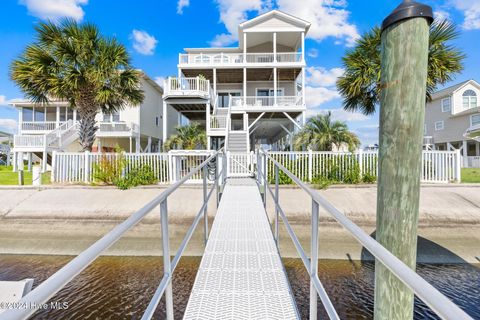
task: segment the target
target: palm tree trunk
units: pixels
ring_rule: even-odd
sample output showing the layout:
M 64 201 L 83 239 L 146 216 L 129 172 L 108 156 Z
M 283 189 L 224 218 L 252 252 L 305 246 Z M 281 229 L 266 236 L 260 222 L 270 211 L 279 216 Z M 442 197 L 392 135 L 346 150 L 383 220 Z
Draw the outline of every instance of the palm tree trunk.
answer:
M 95 98 L 93 94 L 93 90 L 85 89 L 80 91 L 80 98 L 77 102 L 77 111 L 80 116 L 80 120 L 79 137 L 80 142 L 83 151 L 92 151 L 92 147 L 95 141 L 95 134 L 98 129 L 95 118 L 97 114 L 99 109 L 95 102 Z

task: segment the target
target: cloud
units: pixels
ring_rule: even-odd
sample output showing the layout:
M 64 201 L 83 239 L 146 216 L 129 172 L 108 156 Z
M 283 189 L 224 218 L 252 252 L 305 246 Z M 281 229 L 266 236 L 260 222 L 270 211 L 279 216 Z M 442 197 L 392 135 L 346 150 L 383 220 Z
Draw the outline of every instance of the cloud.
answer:
M 334 68 L 328 69 L 321 67 L 316 67 L 312 66 L 307 68 L 307 77 L 306 79 L 309 84 L 315 86 L 335 86 L 337 79 L 344 74 L 344 68 Z
M 306 102 L 307 108 L 312 109 L 317 108 L 321 105 L 332 100 L 336 99 L 340 97 L 339 93 L 334 89 L 323 87 L 318 87 L 306 86 Z
M 308 56 L 314 58 L 318 57 L 318 53 L 319 53 L 317 49 L 313 48 L 311 49 L 307 52 L 307 54 Z
M 190 1 L 188 0 L 178 0 L 177 5 L 177 14 L 183 14 L 183 9 L 189 6 L 190 5 Z
M 369 145 L 378 144 L 379 142 L 379 128 L 378 124 L 371 124 L 373 125 L 368 125 L 357 128 L 352 130 L 353 132 L 357 134 L 363 145 Z
M 450 4 L 451 4 L 458 10 L 463 12 L 465 18 L 462 27 L 466 30 L 471 30 L 480 29 L 480 0 L 450 0 Z
M 158 76 L 154 78 L 154 81 L 159 85 L 162 87 L 164 86 L 164 81 L 166 78 L 162 76 Z
M 342 108 L 338 108 L 334 109 L 324 109 L 326 112 L 330 111 L 332 114 L 333 119 L 341 121 L 350 122 L 359 122 L 369 120 L 369 117 L 363 114 L 357 112 L 353 112 L 347 111 Z
M 448 11 L 442 10 L 435 10 L 434 13 L 434 18 L 437 20 L 450 20 L 450 13 Z
M 0 119 L 0 129 L 4 131 L 6 131 L 12 133 L 16 132 L 18 125 L 16 120 L 12 119 L 7 119 L 3 118 L 5 119 Z
M 83 10 L 82 5 L 88 4 L 88 0 L 20 0 L 20 4 L 25 5 L 30 15 L 37 17 L 41 19 L 46 20 L 50 19 L 55 21 L 61 18 L 72 18 L 78 21 L 83 19 L 85 13 Z
M 332 37 L 337 39 L 336 44 L 344 43 L 348 46 L 353 46 L 356 40 L 360 37 L 356 25 L 348 22 L 350 12 L 346 9 L 347 5 L 347 1 L 343 0 L 276 0 L 280 10 L 310 22 L 311 27 L 306 37 L 317 41 L 321 41 L 327 38 Z
M 8 103 L 5 95 L 0 95 L 0 106 L 7 105 Z
M 145 55 L 153 55 L 155 49 L 158 42 L 156 38 L 145 31 L 133 29 L 131 36 L 131 39 L 133 39 L 133 48 L 139 53 Z

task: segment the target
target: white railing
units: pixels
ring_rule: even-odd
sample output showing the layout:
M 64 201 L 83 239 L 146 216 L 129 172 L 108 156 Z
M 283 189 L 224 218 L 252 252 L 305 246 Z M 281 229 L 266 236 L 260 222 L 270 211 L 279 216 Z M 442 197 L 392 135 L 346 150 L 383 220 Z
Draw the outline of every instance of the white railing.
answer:
M 166 304 L 166 318 L 172 320 L 174 311 L 173 300 L 172 280 L 173 274 L 183 254 L 199 223 L 203 219 L 204 238 L 206 243 L 208 239 L 208 225 L 207 205 L 214 192 L 216 196 L 215 202 L 217 207 L 219 203 L 219 188 L 224 182 L 224 166 L 219 166 L 219 160 L 223 155 L 219 152 L 214 152 L 204 161 L 194 168 L 179 181 L 169 187 L 159 195 L 135 212 L 131 216 L 101 238 L 26 295 L 18 302 L 17 307 L 6 310 L 0 314 L 1 320 L 28 319 L 38 308 L 33 306 L 42 306 L 59 291 L 86 268 L 106 250 L 119 240 L 124 234 L 136 225 L 153 210 L 160 207 L 160 215 L 163 256 L 163 276 L 141 319 L 143 320 L 151 319 L 163 295 L 165 294 Z M 177 189 L 195 175 L 200 175 L 203 182 L 203 200 L 199 210 L 175 254 L 172 260 L 170 254 L 167 199 Z M 210 189 L 207 182 L 210 177 L 212 182 Z M 25 308 L 21 306 L 30 306 Z
M 183 78 L 170 77 L 166 80 L 165 91 L 165 95 L 203 95 L 208 96 L 210 93 L 210 81 L 199 77 Z
M 218 130 L 225 131 L 225 130 L 227 127 L 227 115 L 212 115 L 210 118 L 210 130 Z
M 227 65 L 244 64 L 245 62 L 248 64 L 268 64 L 276 62 L 281 63 L 293 63 L 302 62 L 302 54 L 299 52 L 287 52 L 277 53 L 275 62 L 275 55 L 272 51 L 267 53 L 246 53 L 245 58 L 243 53 L 197 53 L 179 54 L 179 64 L 209 65 Z
M 377 263 L 380 263 L 392 273 L 420 299 L 436 313 L 441 319 L 458 319 L 473 320 L 471 317 L 403 262 L 379 243 L 318 193 L 307 186 L 301 180 L 286 167 L 271 157 L 269 153 L 261 151 L 257 155 L 257 182 L 263 191 L 263 204 L 266 209 L 267 193 L 271 195 L 274 205 L 275 213 L 272 225 L 275 242 L 278 249 L 280 240 L 279 233 L 279 225 L 281 221 L 284 223 L 287 233 L 291 239 L 307 271 L 310 281 L 310 319 L 316 319 L 318 310 L 317 301 L 319 296 L 329 319 L 340 320 L 336 310 L 318 275 L 319 225 L 319 210 L 320 206 L 344 228 L 360 244 L 374 256 Z M 279 188 L 280 173 L 287 177 L 308 194 L 312 201 L 310 245 L 310 255 L 308 256 L 290 223 L 285 212 L 281 206 Z M 273 163 L 273 179 L 275 184 L 274 191 L 268 182 L 267 163 Z
M 135 123 L 131 122 L 132 123 L 120 122 L 99 122 L 99 131 L 102 132 L 124 132 L 139 133 L 139 125 Z
M 370 181 L 376 178 L 378 167 L 378 155 L 377 151 L 361 151 L 353 153 L 347 152 L 322 152 L 307 151 L 303 152 L 269 152 L 269 156 L 280 163 L 287 168 L 304 182 L 314 182 L 320 179 L 327 179 L 332 181 L 347 182 L 359 182 L 367 179 Z M 460 165 L 461 161 L 461 157 L 458 151 L 423 151 L 422 156 L 422 170 L 421 181 L 427 183 L 439 183 L 460 182 L 461 178 Z M 272 177 L 273 163 L 269 162 L 267 169 L 271 179 Z
M 277 96 L 275 105 L 275 98 L 272 96 L 234 96 L 231 100 L 231 105 L 233 108 L 238 107 L 275 107 L 273 106 L 282 107 L 303 107 L 303 96 Z
M 68 121 L 64 123 L 58 127 L 54 130 L 45 135 L 46 146 L 53 148 L 61 148 L 66 142 L 70 142 L 70 139 L 78 134 L 77 129 L 78 131 L 78 122 L 72 120 L 68 120 Z
M 254 175 L 255 167 L 254 169 L 255 159 L 255 155 L 253 152 L 245 153 L 227 152 L 227 177 L 249 177 Z
M 21 130 L 24 131 L 51 131 L 55 129 L 57 124 L 55 121 L 38 122 L 28 121 L 25 121 L 21 122 Z
M 43 135 L 15 135 L 14 138 L 14 147 L 17 148 L 43 148 L 45 145 L 45 136 Z
M 480 168 L 480 156 L 463 156 L 463 164 L 462 162 L 463 167 L 468 168 Z

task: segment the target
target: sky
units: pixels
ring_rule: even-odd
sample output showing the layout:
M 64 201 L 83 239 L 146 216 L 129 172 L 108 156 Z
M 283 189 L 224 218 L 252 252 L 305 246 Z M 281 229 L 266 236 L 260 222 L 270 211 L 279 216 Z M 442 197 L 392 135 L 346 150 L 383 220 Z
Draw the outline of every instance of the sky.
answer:
M 309 116 L 322 112 L 331 111 L 335 119 L 347 122 L 351 130 L 358 134 L 363 145 L 378 143 L 378 114 L 368 117 L 358 113 L 345 112 L 342 108 L 342 101 L 335 87 L 336 78 L 342 74 L 342 57 L 362 34 L 380 23 L 399 4 L 400 0 L 207 0 L 118 0 L 114 1 L 98 0 L 2 0 L 0 11 L 0 130 L 16 133 L 18 112 L 8 104 L 10 100 L 23 97 L 22 93 L 9 78 L 9 66 L 35 38 L 34 27 L 41 21 L 59 21 L 65 17 L 96 24 L 103 35 L 116 38 L 126 46 L 132 58 L 132 65 L 146 72 L 152 79 L 161 82 L 163 78 L 177 73 L 178 54 L 186 47 L 237 46 L 237 25 L 242 22 L 274 8 L 311 22 L 311 27 L 306 39 L 307 79 L 307 107 Z M 456 75 L 451 84 L 470 79 L 479 80 L 480 60 L 480 0 L 424 0 L 423 2 L 432 6 L 436 17 L 449 19 L 457 25 L 462 36 L 452 43 L 466 54 L 463 73 Z

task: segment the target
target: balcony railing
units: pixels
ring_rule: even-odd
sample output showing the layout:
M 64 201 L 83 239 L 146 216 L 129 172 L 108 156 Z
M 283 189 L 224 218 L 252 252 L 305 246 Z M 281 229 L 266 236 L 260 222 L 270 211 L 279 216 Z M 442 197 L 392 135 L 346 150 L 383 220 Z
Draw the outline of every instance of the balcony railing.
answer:
M 216 53 L 180 54 L 179 59 L 179 64 L 204 65 L 231 65 L 248 63 L 246 64 L 267 64 L 277 62 L 275 63 L 297 63 L 302 62 L 302 54 L 299 52 L 283 52 L 276 54 L 276 62 L 275 60 L 275 53 L 247 53 L 245 56 L 245 60 L 243 53 Z
M 210 81 L 199 77 L 185 78 L 179 78 L 169 77 L 165 83 L 165 95 L 178 95 L 182 96 L 189 95 L 195 95 L 209 96 L 210 92 Z
M 275 98 L 272 96 L 249 96 L 245 97 L 241 96 L 236 96 L 231 98 L 231 105 L 233 108 L 238 107 L 292 107 L 303 107 L 303 100 L 302 96 L 277 96 L 276 103 L 275 102 Z
M 54 130 L 57 126 L 57 122 L 55 121 L 36 122 L 30 121 L 24 121 L 22 122 L 21 123 L 21 130 L 24 131 L 50 131 Z M 63 122 L 59 123 L 62 124 Z
M 210 119 L 210 129 L 213 130 L 225 130 L 227 127 L 227 120 L 228 116 L 226 115 L 212 115 Z

